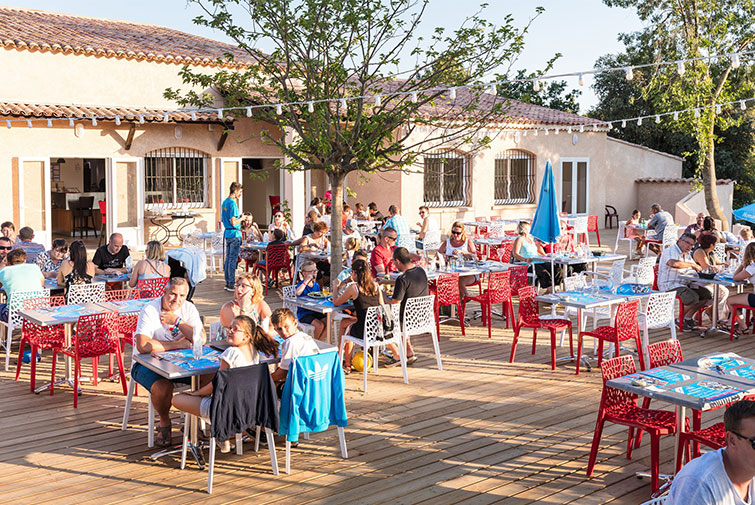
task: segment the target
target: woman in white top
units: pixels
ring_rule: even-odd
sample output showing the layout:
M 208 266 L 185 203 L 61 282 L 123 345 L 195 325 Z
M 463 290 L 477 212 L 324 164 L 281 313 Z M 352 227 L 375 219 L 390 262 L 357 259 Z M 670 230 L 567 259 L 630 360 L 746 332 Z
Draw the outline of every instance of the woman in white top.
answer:
M 755 242 L 751 242 L 746 246 L 741 264 L 732 276 L 735 281 L 743 281 L 748 280 L 750 283 L 755 284 Z M 747 305 L 751 307 L 755 307 L 755 294 L 751 293 L 741 293 L 729 297 L 726 303 L 729 314 L 733 314 L 733 305 Z M 739 327 L 734 329 L 734 333 L 737 337 L 747 331 L 750 327 L 745 323 L 740 311 L 737 315 L 737 320 L 731 322 Z
M 293 240 L 294 236 L 291 228 L 286 220 L 284 214 L 279 211 L 275 213 L 273 222 L 268 226 L 268 234 L 272 237 L 272 232 L 276 229 L 281 229 L 284 233 L 286 240 Z
M 314 197 L 311 201 L 310 207 L 308 210 L 308 212 L 313 210 L 317 212 L 318 216 L 322 216 L 324 212 L 324 203 L 322 199 L 318 197 Z
M 234 288 L 234 299 L 224 304 L 221 309 L 220 316 L 221 325 L 225 328 L 229 328 L 237 316 L 242 315 L 248 316 L 257 324 L 261 327 L 263 331 L 272 336 L 275 335 L 270 328 L 270 317 L 272 312 L 269 306 L 263 298 L 264 294 L 262 283 L 257 275 L 249 273 L 245 273 L 237 277 Z
M 259 363 L 259 353 L 274 357 L 278 355 L 278 343 L 264 332 L 249 316 L 239 315 L 234 319 L 226 339 L 230 346 L 221 354 L 220 370 L 252 365 Z M 197 391 L 180 393 L 174 396 L 172 402 L 173 406 L 182 411 L 187 412 L 205 419 L 209 419 L 213 388 L 211 381 Z M 220 452 L 228 452 L 231 444 L 222 444 Z
M 458 221 L 453 223 L 449 237 L 446 241 L 442 243 L 439 249 L 439 253 L 449 258 L 456 257 L 468 260 L 476 259 L 476 253 L 473 242 L 466 237 L 463 223 Z M 459 286 L 461 297 L 467 296 L 466 286 L 477 282 L 477 276 L 467 275 L 459 277 Z

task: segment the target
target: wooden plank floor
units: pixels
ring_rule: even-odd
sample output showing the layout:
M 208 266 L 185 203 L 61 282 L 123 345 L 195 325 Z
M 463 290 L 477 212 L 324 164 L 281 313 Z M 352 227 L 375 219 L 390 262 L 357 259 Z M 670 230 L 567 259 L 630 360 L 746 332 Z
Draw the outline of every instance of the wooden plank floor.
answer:
M 575 376 L 573 364 L 567 362 L 551 372 L 549 361 L 549 339 L 541 334 L 535 355 L 530 354 L 531 331 L 523 331 L 515 364 L 508 363 L 512 334 L 498 320 L 491 340 L 477 319 L 462 337 L 458 325 L 448 324 L 440 328 L 444 371 L 437 371 L 429 337 L 415 339 L 420 359 L 409 370 L 409 385 L 402 384 L 400 368 L 384 369 L 368 378 L 368 395 L 361 393 L 361 374 L 355 372 L 346 378 L 349 424 L 346 434 L 350 459 L 341 460 L 334 429 L 314 436 L 292 451 L 292 474 L 271 475 L 268 451 L 253 452 L 253 444 L 246 444 L 244 456 L 218 453 L 213 496 L 205 494 L 207 473 L 191 465 L 180 471 L 178 457 L 151 462 L 146 444 L 146 397 L 135 397 L 128 431 L 119 430 L 125 401 L 118 383 L 85 384 L 78 408 L 73 410 L 71 388 L 58 388 L 54 396 L 29 394 L 29 365 L 24 365 L 19 382 L 13 381 L 15 369 L 0 374 L 0 430 L 0 483 L 4 503 L 98 503 L 236 503 L 481 504 L 573 503 L 586 504 L 638 504 L 650 497 L 649 481 L 636 479 L 633 472 L 649 468 L 648 437 L 630 462 L 623 455 L 626 430 L 610 424 L 605 428 L 595 473 L 589 480 L 584 474 L 601 390 L 599 371 Z M 753 357 L 753 336 L 732 342 L 724 337 L 703 339 L 691 334 L 679 335 L 687 358 L 711 351 L 731 351 Z M 221 303 L 229 298 L 217 276 L 200 284 L 194 299 L 208 323 L 216 319 Z M 662 470 L 670 470 L 673 458 L 673 438 L 662 440 Z M 49 355 L 45 353 L 37 371 L 38 383 L 49 379 Z M 703 415 L 705 424 L 721 419 L 720 410 Z M 280 295 L 272 289 L 268 299 L 274 307 L 280 305 Z M 178 440 L 180 420 L 174 416 L 174 440 Z M 651 337 L 652 342 L 669 337 L 661 330 Z M 278 447 L 278 457 L 282 471 L 284 451 Z M 557 351 L 566 356 L 568 346 Z

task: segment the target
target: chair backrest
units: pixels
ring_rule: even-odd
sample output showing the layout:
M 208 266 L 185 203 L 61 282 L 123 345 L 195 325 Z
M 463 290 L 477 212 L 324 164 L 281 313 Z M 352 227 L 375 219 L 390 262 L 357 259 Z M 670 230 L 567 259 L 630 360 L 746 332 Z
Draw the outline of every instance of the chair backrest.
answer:
M 664 230 L 662 241 L 662 245 L 664 248 L 668 246 L 672 245 L 677 241 L 678 237 L 678 227 L 675 225 L 667 225 Z
M 93 208 L 94 198 L 93 196 L 80 196 L 78 202 L 76 205 L 76 210 L 90 210 Z
M 618 215 L 617 211 L 615 207 L 610 205 L 605 205 L 605 209 L 606 215 Z
M 573 232 L 577 234 L 587 233 L 588 229 L 588 216 L 581 216 L 574 219 L 573 223 Z
M 224 239 L 222 233 L 216 233 L 212 235 L 210 240 L 211 246 L 211 254 L 217 255 L 223 253 L 224 247 Z
M 427 231 L 423 240 L 423 251 L 430 251 L 439 249 L 441 244 L 441 233 L 440 228 L 436 230 Z
M 96 282 L 98 283 L 84 284 L 73 284 L 68 287 L 67 298 L 67 304 L 93 303 L 104 302 L 105 282 Z
M 430 296 L 415 297 L 407 299 L 404 313 L 404 319 L 402 322 L 402 326 L 404 333 L 411 336 L 435 331 L 435 327 L 434 304 L 435 296 L 429 295 Z
M 12 331 L 13 328 L 21 328 L 23 319 L 18 312 L 20 310 L 24 307 L 24 301 L 28 299 L 42 298 L 49 297 L 50 289 L 38 289 L 40 290 L 17 291 L 12 292 L 9 298 L 8 303 L 9 318 L 8 323 L 9 327 L 8 331 Z
M 196 235 L 192 234 L 188 234 L 183 237 L 183 247 L 190 248 L 200 249 L 204 249 L 204 239 Z
M 478 241 L 474 241 L 473 243 L 473 247 L 474 247 L 477 260 L 481 260 L 483 256 L 483 251 L 486 246 L 477 242 Z
M 403 235 L 398 235 L 396 243 L 396 247 L 402 247 L 406 248 L 410 252 L 416 252 L 416 243 L 414 237 L 410 234 L 401 234 Z
M 220 321 L 216 321 L 211 323 L 209 327 L 209 332 L 208 341 L 211 342 L 224 339 L 225 337 L 224 327 Z
M 368 307 L 365 318 L 364 333 L 363 337 L 365 344 L 370 346 L 379 345 L 386 340 L 390 339 L 392 335 L 385 335 L 383 325 L 381 314 L 383 307 L 387 307 L 393 314 L 394 321 L 398 323 L 400 320 L 399 318 L 400 304 L 393 304 L 389 305 Z M 400 327 L 396 326 L 394 330 L 394 337 L 400 333 Z
M 98 205 L 100 212 L 102 220 L 102 224 L 106 224 L 106 210 L 107 208 L 106 201 L 102 200 L 98 200 Z
M 667 341 L 658 342 L 648 345 L 648 352 L 650 361 L 649 368 L 655 368 L 681 362 L 683 359 L 681 344 L 679 340 L 671 339 Z
M 623 221 L 619 221 L 619 226 L 617 238 L 617 243 L 618 245 L 618 240 L 634 240 L 632 239 L 627 237 L 627 233 L 629 229 L 627 228 L 625 223 Z
M 658 274 L 659 266 L 660 265 L 656 264 L 653 267 L 653 275 L 654 277 L 652 290 L 658 290 Z
M 268 269 L 286 268 L 290 266 L 291 261 L 288 249 L 288 245 L 284 244 L 271 244 L 266 247 L 266 264 Z
M 714 245 L 714 254 L 717 260 L 721 263 L 726 263 L 726 252 L 725 248 L 726 244 L 719 242 Z
M 639 334 L 638 312 L 640 300 L 636 299 L 631 301 L 620 303 L 617 308 L 614 324 L 619 341 L 627 340 L 635 338 Z
M 591 215 L 587 216 L 587 231 L 590 232 L 594 232 L 598 231 L 598 216 L 596 215 Z
M 625 264 L 625 259 L 614 260 L 611 265 L 609 273 L 609 281 L 612 286 L 616 286 L 620 285 L 623 281 L 623 271 Z
M 296 287 L 293 283 L 292 285 L 284 286 L 282 287 L 283 301 L 283 306 L 290 309 L 295 315 L 298 307 L 290 301 L 296 299 L 295 291 Z
M 460 294 L 458 282 L 459 280 L 459 273 L 452 273 L 450 274 L 443 274 L 438 277 L 436 284 L 437 305 L 441 306 L 460 303 Z
M 584 276 L 580 275 L 573 275 L 563 279 L 565 291 L 573 291 L 581 289 L 585 287 L 587 283 Z
M 600 410 L 621 411 L 630 406 L 636 406 L 636 395 L 631 393 L 614 388 L 606 386 L 606 382 L 612 379 L 618 378 L 635 373 L 636 369 L 633 357 L 629 355 L 622 355 L 607 360 L 603 360 L 601 364 L 601 371 L 603 382 L 603 387 L 601 399 Z
M 65 305 L 65 298 L 62 296 L 44 296 L 46 297 L 30 298 L 24 299 L 22 302 L 23 309 L 27 310 L 31 310 L 54 307 Z
M 657 259 L 653 257 L 648 257 L 644 258 L 640 258 L 635 271 L 635 282 L 640 284 L 653 285 L 654 281 L 654 273 L 653 269 L 657 262 Z
M 145 279 L 141 279 L 137 281 L 136 290 L 139 294 L 139 298 L 156 298 L 162 296 L 165 292 L 165 288 L 170 280 L 170 277 L 157 277 L 159 278 Z
M 82 358 L 95 357 L 115 352 L 119 345 L 118 333 L 119 327 L 116 312 L 107 312 L 107 313 L 84 315 L 80 316 L 76 325 L 75 344 L 77 355 Z
M 675 322 L 674 308 L 676 293 L 672 291 L 668 292 L 654 293 L 649 295 L 645 314 L 647 327 L 650 329 L 666 327 Z
M 495 223 L 488 227 L 488 238 L 498 238 L 504 235 L 504 229 L 505 223 Z
M 507 240 L 501 242 L 500 246 L 497 247 L 497 253 L 499 261 L 503 263 L 511 263 L 511 253 L 512 255 L 514 241 Z
M 123 289 L 121 290 L 106 290 L 104 297 L 105 301 L 115 301 L 134 300 L 140 298 L 138 289 Z
M 509 268 L 510 276 L 510 284 L 512 293 L 517 293 L 523 287 L 528 286 L 528 276 L 527 278 L 528 266 L 526 265 L 517 265 Z
M 539 318 L 539 305 L 535 298 L 537 293 L 535 286 L 526 286 L 518 290 L 519 304 L 519 318 L 525 322 L 536 322 Z
M 488 279 L 488 286 L 489 300 L 491 304 L 510 302 L 511 298 L 510 271 L 504 271 L 502 272 L 490 272 Z

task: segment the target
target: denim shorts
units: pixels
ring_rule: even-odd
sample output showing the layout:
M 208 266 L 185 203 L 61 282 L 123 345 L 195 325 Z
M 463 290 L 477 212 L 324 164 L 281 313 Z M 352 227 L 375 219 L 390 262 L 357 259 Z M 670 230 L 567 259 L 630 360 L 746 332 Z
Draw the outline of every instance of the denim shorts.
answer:
M 151 391 L 152 386 L 158 379 L 165 379 L 161 375 L 138 363 L 134 363 L 131 370 L 131 375 L 135 381 L 149 391 Z M 186 384 L 191 384 L 191 378 L 182 378 L 180 379 L 176 379 L 171 382 L 175 383 Z
M 204 419 L 208 419 L 209 421 L 210 415 L 210 409 L 212 401 L 212 396 L 207 396 L 202 398 L 200 405 L 200 417 Z

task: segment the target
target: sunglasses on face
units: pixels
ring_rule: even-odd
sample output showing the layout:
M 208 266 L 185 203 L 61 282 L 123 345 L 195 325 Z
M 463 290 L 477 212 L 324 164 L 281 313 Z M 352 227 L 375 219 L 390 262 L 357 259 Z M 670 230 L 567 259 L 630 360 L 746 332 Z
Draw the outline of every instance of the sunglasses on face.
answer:
M 731 432 L 731 433 L 737 436 L 750 442 L 750 443 L 752 447 L 754 451 L 755 449 L 755 437 L 753 438 L 749 438 L 742 435 L 736 432 L 732 431 Z
M 387 236 L 386 239 L 387 240 L 394 242 L 396 241 L 396 237 L 393 237 Z
M 0 246 L 0 250 L 8 250 L 12 249 L 12 246 Z
M 455 231 L 455 230 L 451 232 L 453 236 L 454 235 L 460 235 L 463 233 L 460 231 Z

